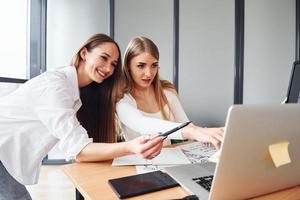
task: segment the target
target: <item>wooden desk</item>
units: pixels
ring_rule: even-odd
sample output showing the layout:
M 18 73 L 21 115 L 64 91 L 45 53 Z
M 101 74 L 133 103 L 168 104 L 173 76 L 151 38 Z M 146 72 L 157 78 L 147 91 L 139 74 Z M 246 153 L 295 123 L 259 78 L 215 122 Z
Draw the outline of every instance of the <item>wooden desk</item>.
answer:
M 107 179 L 117 178 L 125 176 L 137 174 L 134 166 L 111 167 L 111 161 L 107 162 L 91 163 L 75 163 L 62 166 L 64 172 L 70 179 L 79 192 L 84 196 L 86 200 L 94 200 L 103 199 L 107 200 L 114 199 L 118 199 L 114 192 L 112 190 L 108 183 Z M 160 199 L 176 199 L 181 198 L 188 195 L 180 186 L 164 190 L 130 198 L 131 199 L 143 199 L 147 200 Z M 253 199 L 258 200 L 270 200 L 274 199 L 295 200 L 300 200 L 300 186 L 298 186 L 293 188 L 266 195 L 259 197 Z
M 114 178 L 118 178 L 123 176 L 132 175 L 136 174 L 135 167 L 133 166 L 112 167 L 111 162 L 91 163 L 75 163 L 62 166 L 63 170 L 68 177 L 70 178 L 74 185 L 83 196 L 85 199 L 92 200 L 103 199 L 107 200 L 114 199 L 119 199 L 112 190 L 108 183 L 108 179 Z M 150 200 L 157 199 L 173 199 L 186 196 L 187 193 L 180 187 L 172 188 L 156 192 L 150 193 L 144 195 L 131 198 L 129 199 L 141 199 L 141 198 Z

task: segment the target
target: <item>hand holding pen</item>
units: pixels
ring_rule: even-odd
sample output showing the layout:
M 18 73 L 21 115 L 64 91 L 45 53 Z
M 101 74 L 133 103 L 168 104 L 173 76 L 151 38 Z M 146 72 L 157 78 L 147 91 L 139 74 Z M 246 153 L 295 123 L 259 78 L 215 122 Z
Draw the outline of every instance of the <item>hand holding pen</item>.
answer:
M 167 138 L 170 134 L 186 126 L 192 122 L 186 122 L 168 131 L 163 133 L 157 134 L 144 135 L 136 138 L 128 142 L 132 143 L 128 146 L 131 146 L 130 152 L 138 154 L 140 154 L 142 158 L 144 158 L 148 160 L 150 160 L 154 158 L 158 155 L 159 155 L 163 145 L 163 140 Z

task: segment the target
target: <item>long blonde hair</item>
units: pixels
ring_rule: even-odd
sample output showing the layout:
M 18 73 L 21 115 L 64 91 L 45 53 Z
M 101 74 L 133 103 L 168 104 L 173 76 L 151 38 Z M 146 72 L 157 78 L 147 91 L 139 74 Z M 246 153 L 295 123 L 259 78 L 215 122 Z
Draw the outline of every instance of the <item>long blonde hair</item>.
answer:
M 77 114 L 78 119 L 83 126 L 87 131 L 89 136 L 92 137 L 95 142 L 116 142 L 115 126 L 115 107 L 118 97 L 117 97 L 120 92 L 120 84 L 119 84 L 121 72 L 121 55 L 119 47 L 117 43 L 113 39 L 108 36 L 104 34 L 95 34 L 84 42 L 80 48 L 76 52 L 73 57 L 70 64 L 78 68 L 80 63 L 84 62 L 80 54 L 81 51 L 85 48 L 90 52 L 95 48 L 102 44 L 107 43 L 111 43 L 115 44 L 117 48 L 119 53 L 119 57 L 117 65 L 114 70 L 114 73 L 109 77 L 99 84 L 100 83 L 93 82 L 87 86 L 80 89 L 80 96 L 82 103 L 81 107 Z
M 124 85 L 123 93 L 132 93 L 134 88 L 134 82 L 132 78 L 129 70 L 129 66 L 132 59 L 142 53 L 146 52 L 152 55 L 155 59 L 159 60 L 159 51 L 157 47 L 152 40 L 148 38 L 140 36 L 132 39 L 129 43 L 126 49 L 123 61 L 122 74 L 125 86 Z M 168 81 L 164 80 L 160 80 L 159 71 L 157 73 L 152 83 L 154 87 L 154 92 L 157 103 L 162 114 L 163 119 L 170 120 L 170 112 L 166 113 L 164 107 L 166 104 L 171 112 L 171 110 L 168 101 L 163 91 L 165 89 L 169 90 L 176 93 L 176 90 L 173 84 Z

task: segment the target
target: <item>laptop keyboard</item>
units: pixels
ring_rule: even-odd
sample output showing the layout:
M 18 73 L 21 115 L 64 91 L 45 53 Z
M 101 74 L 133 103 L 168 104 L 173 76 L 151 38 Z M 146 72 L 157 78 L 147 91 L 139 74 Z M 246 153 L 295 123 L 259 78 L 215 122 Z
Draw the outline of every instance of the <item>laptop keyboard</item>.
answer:
M 207 190 L 210 191 L 211 186 L 213 178 L 212 174 L 211 176 L 208 176 L 195 178 L 191 179 L 201 186 Z

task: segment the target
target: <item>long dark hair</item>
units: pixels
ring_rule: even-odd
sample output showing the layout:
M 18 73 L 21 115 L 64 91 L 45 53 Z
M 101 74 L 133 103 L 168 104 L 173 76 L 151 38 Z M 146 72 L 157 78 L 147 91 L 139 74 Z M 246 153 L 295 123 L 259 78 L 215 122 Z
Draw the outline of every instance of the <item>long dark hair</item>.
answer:
M 79 63 L 83 61 L 79 53 L 85 48 L 89 51 L 104 43 L 111 43 L 115 44 L 117 48 L 119 53 L 119 57 L 117 65 L 114 70 L 114 73 L 109 77 L 99 84 L 100 83 L 93 82 L 87 86 L 80 89 L 80 96 L 82 103 L 82 105 L 77 114 L 77 117 L 83 127 L 87 130 L 89 137 L 92 137 L 94 142 L 116 142 L 115 127 L 115 106 L 116 104 L 118 91 L 121 84 L 115 83 L 120 80 L 121 68 L 121 55 L 119 47 L 117 43 L 113 39 L 108 36 L 104 34 L 95 34 L 86 41 L 78 50 L 72 59 L 71 64 L 77 68 L 79 65 Z

